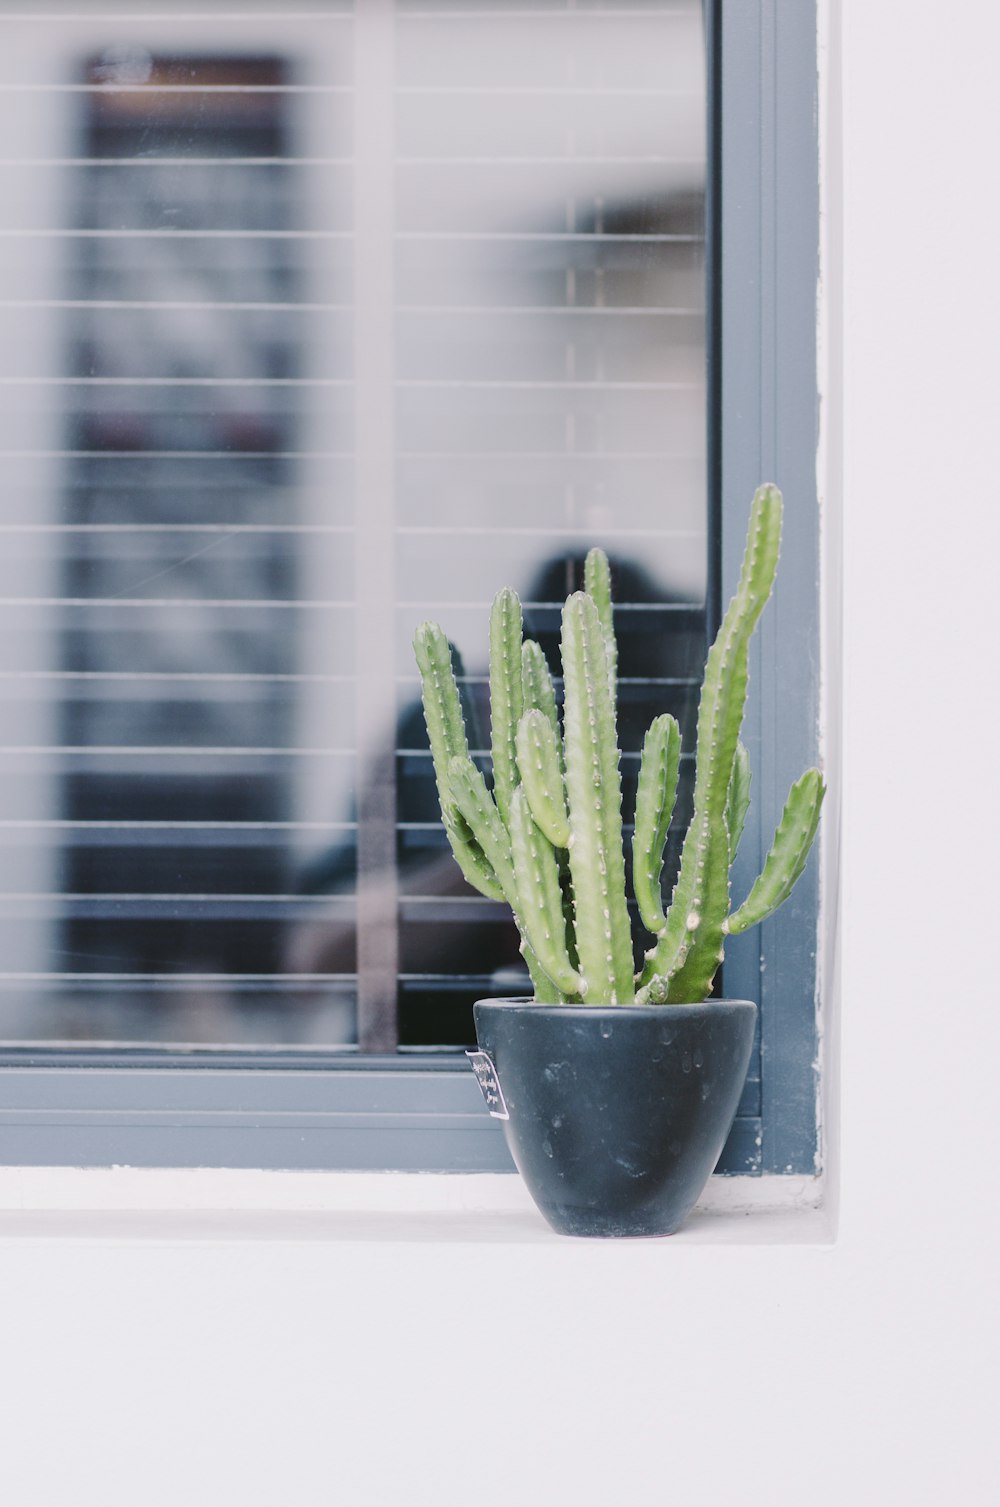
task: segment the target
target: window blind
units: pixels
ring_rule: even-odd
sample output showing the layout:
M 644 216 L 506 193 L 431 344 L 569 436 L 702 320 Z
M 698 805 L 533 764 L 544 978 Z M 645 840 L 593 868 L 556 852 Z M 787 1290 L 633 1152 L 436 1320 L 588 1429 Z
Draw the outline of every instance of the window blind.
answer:
M 523 987 L 516 935 L 504 910 L 467 890 L 443 843 L 409 643 L 419 621 L 437 618 L 465 655 L 463 685 L 477 754 L 487 771 L 486 616 L 495 590 L 512 583 L 524 597 L 526 625 L 558 669 L 559 603 L 581 582 L 584 553 L 597 542 L 611 555 L 618 598 L 626 820 L 630 817 L 641 732 L 657 710 L 672 709 L 690 734 L 705 643 L 706 520 L 704 265 L 704 57 L 699 3 L 440 5 L 360 0 L 353 6 L 58 9 L 0 13 L 0 104 L 8 125 L 0 168 L 2 567 L 0 690 L 3 696 L 0 1034 L 5 1040 L 417 1049 L 470 1040 L 472 1000 Z

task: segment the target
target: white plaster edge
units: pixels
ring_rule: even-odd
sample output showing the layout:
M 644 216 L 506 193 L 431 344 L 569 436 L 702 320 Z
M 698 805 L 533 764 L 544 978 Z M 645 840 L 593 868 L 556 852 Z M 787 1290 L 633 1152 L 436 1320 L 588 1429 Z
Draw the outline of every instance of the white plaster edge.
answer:
M 534 1208 L 521 1178 L 508 1174 L 423 1174 L 382 1172 L 310 1172 L 231 1169 L 185 1169 L 32 1167 L 0 1169 L 0 1214 L 22 1213 L 287 1213 L 519 1214 Z M 696 1207 L 706 1215 L 813 1212 L 823 1207 L 822 1179 L 806 1176 L 772 1176 L 764 1177 L 712 1177 Z

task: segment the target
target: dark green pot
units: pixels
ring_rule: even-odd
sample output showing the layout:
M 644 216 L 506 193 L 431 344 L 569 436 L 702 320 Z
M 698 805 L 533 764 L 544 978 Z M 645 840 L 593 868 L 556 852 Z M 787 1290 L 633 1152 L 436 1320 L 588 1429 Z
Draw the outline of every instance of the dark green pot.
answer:
M 582 1236 L 663 1236 L 675 1232 L 690 1212 L 719 1158 L 733 1121 L 747 1070 L 757 1009 L 750 1001 L 718 1001 L 676 1006 L 546 1006 L 523 1000 L 481 1000 L 473 1007 L 479 1047 L 491 1060 L 500 1088 L 506 1138 L 513 1158 L 542 1214 L 557 1232 Z

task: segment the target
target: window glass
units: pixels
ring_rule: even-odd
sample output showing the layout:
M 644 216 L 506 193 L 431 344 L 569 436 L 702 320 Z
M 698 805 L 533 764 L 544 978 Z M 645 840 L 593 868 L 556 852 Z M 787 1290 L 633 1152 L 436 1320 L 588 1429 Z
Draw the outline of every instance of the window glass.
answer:
M 672 709 L 691 731 L 704 648 L 707 545 L 704 217 L 705 68 L 700 3 L 500 5 L 358 2 L 277 8 L 0 8 L 0 330 L 0 691 L 3 725 L 0 753 L 0 1039 L 209 1045 L 432 1046 L 470 1040 L 472 999 L 522 988 L 516 933 L 504 911 L 466 888 L 441 834 L 409 640 L 422 618 L 438 619 L 465 655 L 464 689 L 479 751 L 487 744 L 486 631 L 490 598 L 505 583 L 521 591 L 527 626 L 558 669 L 559 603 L 581 582 L 583 554 L 597 542 L 612 556 L 618 596 L 626 819 L 642 731 L 656 710 Z

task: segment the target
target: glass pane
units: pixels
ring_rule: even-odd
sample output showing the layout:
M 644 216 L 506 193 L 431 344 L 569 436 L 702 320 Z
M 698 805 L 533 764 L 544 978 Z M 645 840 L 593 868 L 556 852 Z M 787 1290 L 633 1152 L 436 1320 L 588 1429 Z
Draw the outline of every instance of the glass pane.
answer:
M 503 910 L 469 892 L 443 843 L 410 645 L 416 623 L 435 617 L 464 652 L 469 709 L 487 730 L 486 632 L 490 598 L 505 583 L 522 592 L 527 625 L 558 670 L 558 609 L 593 542 L 607 547 L 616 573 L 627 820 L 642 729 L 657 710 L 672 709 L 691 727 L 703 654 L 706 556 L 704 179 L 705 69 L 699 0 L 497 5 L 363 0 L 281 9 L 208 3 L 198 13 L 58 6 L 31 16 L 0 5 L 0 287 L 0 533 L 0 682 L 4 735 L 0 744 L 0 1040 L 209 1045 L 430 1046 L 470 1040 L 472 999 L 522 987 L 516 934 Z

